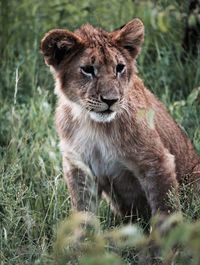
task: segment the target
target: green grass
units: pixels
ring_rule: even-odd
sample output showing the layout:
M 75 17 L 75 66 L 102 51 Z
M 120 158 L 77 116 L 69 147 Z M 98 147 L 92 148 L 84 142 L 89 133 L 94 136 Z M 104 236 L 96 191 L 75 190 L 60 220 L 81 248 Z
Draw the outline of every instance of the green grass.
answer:
M 53 93 L 53 80 L 47 68 L 39 51 L 39 42 L 44 33 L 52 28 L 63 27 L 73 29 L 88 21 L 95 25 L 104 26 L 108 31 L 118 27 L 137 15 L 142 18 L 146 27 L 146 39 L 138 64 L 140 75 L 144 80 L 146 85 L 160 97 L 176 120 L 183 126 L 192 140 L 198 152 L 200 153 L 200 116 L 199 97 L 200 75 L 199 56 L 193 57 L 189 55 L 183 60 L 183 51 L 181 47 L 183 32 L 184 4 L 178 8 L 178 4 L 170 1 L 158 1 L 158 5 L 154 6 L 150 1 L 143 1 L 133 6 L 132 1 L 117 1 L 113 0 L 100 2 L 96 1 L 69 1 L 53 0 L 48 2 L 24 0 L 18 1 L 11 0 L 7 1 L 1 0 L 0 33 L 1 37 L 0 52 L 1 56 L 0 69 L 1 73 L 0 84 L 0 235 L 0 264 L 23 264 L 73 264 L 75 254 L 79 264 L 102 264 L 135 264 L 148 239 L 137 227 L 130 228 L 129 240 L 124 242 L 123 231 L 113 229 L 109 208 L 101 201 L 98 220 L 94 223 L 96 228 L 87 234 L 88 241 L 79 244 L 79 252 L 73 247 L 77 240 L 75 232 L 78 226 L 73 228 L 71 219 L 67 219 L 62 226 L 60 222 L 70 215 L 70 198 L 64 183 L 62 174 L 61 157 L 58 147 L 58 139 L 54 126 L 55 95 Z M 200 239 L 200 198 L 187 188 L 183 186 L 181 200 L 185 221 L 167 235 L 164 242 L 158 237 L 158 243 L 162 247 L 165 259 L 169 259 L 167 250 L 178 243 L 181 249 L 173 264 L 189 264 L 198 265 L 200 261 L 199 253 Z M 56 237 L 58 226 L 62 232 Z M 174 216 L 175 220 L 180 217 Z M 173 8 L 169 8 L 170 3 Z

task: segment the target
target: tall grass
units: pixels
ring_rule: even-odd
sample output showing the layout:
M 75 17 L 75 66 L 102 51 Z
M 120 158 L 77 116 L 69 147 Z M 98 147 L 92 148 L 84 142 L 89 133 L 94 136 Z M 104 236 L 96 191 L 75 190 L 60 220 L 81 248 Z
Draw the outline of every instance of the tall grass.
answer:
M 77 260 L 80 264 L 116 264 L 136 264 L 140 251 L 132 250 L 144 245 L 148 239 L 139 228 L 133 227 L 129 230 L 130 241 L 120 245 L 122 239 L 118 238 L 124 230 L 100 232 L 109 229 L 112 223 L 110 211 L 105 202 L 101 202 L 98 221 L 93 222 L 97 226 L 89 237 L 88 244 L 79 244 L 80 250 L 78 254 L 73 248 L 73 236 L 76 230 L 72 230 L 71 219 L 60 226 L 61 231 L 67 227 L 68 234 L 61 232 L 56 240 L 56 233 L 59 222 L 70 215 L 70 198 L 62 179 L 61 157 L 58 148 L 58 140 L 54 126 L 54 119 L 55 97 L 53 93 L 53 81 L 39 51 L 40 40 L 45 32 L 52 28 L 65 28 L 74 29 L 87 21 L 110 30 L 117 28 L 133 17 L 141 17 L 146 27 L 146 38 L 142 53 L 139 58 L 138 65 L 140 75 L 144 80 L 146 85 L 160 97 L 176 120 L 185 128 L 200 154 L 200 121 L 199 94 L 200 77 L 199 56 L 193 57 L 189 55 L 185 55 L 181 45 L 183 36 L 186 4 L 182 2 L 158 1 L 156 5 L 151 1 L 118 1 L 114 0 L 98 2 L 89 0 L 79 1 L 69 1 L 54 0 L 46 2 L 37 0 L 6 1 L 0 0 L 0 53 L 1 57 L 0 68 L 0 170 L 0 264 L 73 264 L 75 255 L 80 255 Z M 178 264 L 185 261 L 195 265 L 199 263 L 199 247 L 200 243 L 199 228 L 199 221 L 191 222 L 200 218 L 200 199 L 194 194 L 183 187 L 183 196 L 181 200 L 185 219 L 188 220 L 166 239 L 168 245 L 161 241 L 163 251 L 174 244 L 181 244 L 184 251 L 180 252 Z M 113 242 L 117 237 L 120 243 L 116 247 Z

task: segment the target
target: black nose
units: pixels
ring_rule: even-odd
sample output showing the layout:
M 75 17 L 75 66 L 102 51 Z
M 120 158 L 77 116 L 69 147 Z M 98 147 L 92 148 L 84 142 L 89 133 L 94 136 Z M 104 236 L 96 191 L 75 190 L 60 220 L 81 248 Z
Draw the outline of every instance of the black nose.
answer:
M 99 97 L 101 98 L 101 102 L 102 101 L 108 105 L 110 107 L 119 100 L 117 99 L 119 98 L 108 98 L 104 96 Z

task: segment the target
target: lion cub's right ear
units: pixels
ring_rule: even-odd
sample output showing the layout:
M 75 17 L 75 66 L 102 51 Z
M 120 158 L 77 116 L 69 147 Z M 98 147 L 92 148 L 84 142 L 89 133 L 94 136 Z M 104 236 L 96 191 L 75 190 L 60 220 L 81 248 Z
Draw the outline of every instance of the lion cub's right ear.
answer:
M 41 42 L 41 44 L 40 48 L 44 56 L 46 64 L 53 66 L 55 68 L 58 66 L 67 55 L 69 56 L 74 50 L 81 47 L 82 45 L 82 41 L 78 36 L 73 33 L 63 29 L 56 29 L 49 31 L 44 37 Z

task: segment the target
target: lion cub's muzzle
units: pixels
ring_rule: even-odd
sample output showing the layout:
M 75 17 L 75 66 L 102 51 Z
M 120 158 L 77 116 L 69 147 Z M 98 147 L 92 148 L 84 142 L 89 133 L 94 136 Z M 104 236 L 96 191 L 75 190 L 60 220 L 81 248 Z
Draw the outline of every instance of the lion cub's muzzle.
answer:
M 89 113 L 91 118 L 96 121 L 99 122 L 109 122 L 115 118 L 116 113 L 118 106 L 119 98 L 117 97 L 112 97 L 100 96 L 100 99 L 91 98 L 87 100 L 87 108 L 90 112 Z

